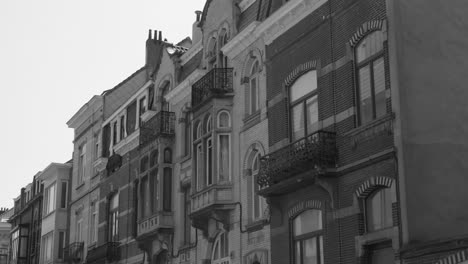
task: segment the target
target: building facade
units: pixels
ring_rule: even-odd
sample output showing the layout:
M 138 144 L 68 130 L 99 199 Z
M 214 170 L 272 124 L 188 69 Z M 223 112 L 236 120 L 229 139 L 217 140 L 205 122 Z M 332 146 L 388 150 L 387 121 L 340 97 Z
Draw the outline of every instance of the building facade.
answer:
M 39 263 L 43 264 L 50 263 L 63 263 L 65 260 L 65 248 L 67 244 L 66 239 L 68 228 L 68 213 L 70 185 L 70 180 L 72 168 L 72 161 L 63 164 L 59 163 L 52 163 L 39 174 L 38 178 L 42 183 L 44 189 L 43 198 L 43 206 L 41 226 L 40 258 Z
M 0 208 L 0 263 L 3 264 L 7 264 L 9 259 L 10 240 L 11 224 L 8 222 L 14 211 L 14 208 L 9 209 L 7 208 Z
M 14 212 L 8 221 L 11 223 L 9 263 L 14 264 L 18 263 L 29 264 L 38 264 L 40 259 L 40 250 L 41 236 L 43 200 L 43 185 L 38 174 L 33 177 L 33 181 L 21 190 L 20 196 L 14 199 Z
M 67 246 L 65 249 L 65 261 L 72 263 L 81 263 L 85 260 L 88 251 L 96 247 L 98 236 L 98 222 L 100 201 L 99 190 L 100 176 L 98 172 L 101 149 L 101 129 L 103 117 L 103 100 L 102 96 L 93 96 L 67 123 L 68 127 L 74 129 L 73 167 L 71 180 L 69 181 L 70 189 L 69 215 L 67 241 Z

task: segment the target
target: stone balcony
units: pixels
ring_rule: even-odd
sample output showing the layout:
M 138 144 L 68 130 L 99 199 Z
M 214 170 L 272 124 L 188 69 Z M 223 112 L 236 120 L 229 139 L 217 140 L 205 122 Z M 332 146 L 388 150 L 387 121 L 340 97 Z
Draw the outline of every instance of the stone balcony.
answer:
M 191 212 L 190 217 L 191 217 L 193 226 L 203 230 L 204 234 L 206 234 L 208 225 L 208 219 L 213 218 L 223 222 L 226 226 L 229 222 L 229 218 L 227 213 L 231 210 L 235 208 L 233 193 L 233 189 L 231 184 L 227 185 L 214 184 L 199 191 L 191 196 Z
M 151 236 L 160 232 L 171 231 L 174 227 L 174 218 L 172 212 L 159 212 L 150 216 L 138 221 L 137 226 L 137 239 L 145 238 L 146 237 Z

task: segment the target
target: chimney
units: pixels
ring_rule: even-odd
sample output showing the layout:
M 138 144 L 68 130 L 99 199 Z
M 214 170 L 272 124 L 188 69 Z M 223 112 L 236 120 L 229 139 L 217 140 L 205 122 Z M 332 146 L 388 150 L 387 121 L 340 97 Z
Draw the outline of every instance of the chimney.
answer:
M 161 41 L 162 41 L 162 31 L 159 31 L 159 35 L 158 40 Z
M 152 39 L 151 29 L 149 29 L 148 34 L 148 39 Z
M 154 30 L 154 33 L 153 40 L 157 40 L 157 35 L 158 31 L 156 30 Z
M 199 42 L 201 40 L 202 36 L 201 30 L 198 26 L 199 23 L 201 18 L 202 12 L 202 11 L 197 10 L 196 12 L 195 10 L 196 17 L 196 21 L 193 23 L 192 28 L 192 43 L 195 44 Z

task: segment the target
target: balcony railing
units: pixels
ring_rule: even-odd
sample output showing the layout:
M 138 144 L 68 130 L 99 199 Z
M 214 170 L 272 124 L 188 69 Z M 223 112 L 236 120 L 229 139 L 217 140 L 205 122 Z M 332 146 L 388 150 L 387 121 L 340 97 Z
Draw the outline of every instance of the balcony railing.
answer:
M 140 128 L 140 133 L 139 142 L 140 146 L 145 145 L 158 137 L 162 135 L 169 136 L 173 136 L 175 128 L 175 113 L 166 111 L 160 111 L 150 119 L 146 122 L 143 122 Z
M 233 193 L 231 185 L 212 185 L 193 195 L 191 201 L 191 211 L 193 215 L 205 209 L 209 209 L 212 206 L 227 204 L 233 204 Z
M 120 243 L 118 242 L 107 242 L 107 243 L 92 249 L 88 251 L 86 259 L 86 263 L 104 263 L 104 259 L 110 262 L 120 260 L 120 252 L 119 247 Z
M 83 253 L 84 242 L 75 242 L 70 244 L 64 249 L 64 253 L 65 261 L 66 261 L 70 263 L 77 262 L 81 262 L 81 261 L 83 258 Z
M 145 219 L 138 221 L 137 234 L 138 237 L 148 234 L 149 234 L 162 228 L 173 228 L 174 226 L 174 219 L 172 213 L 173 212 L 159 212 Z
M 300 173 L 311 169 L 322 170 L 327 168 L 331 168 L 335 166 L 336 152 L 336 138 L 335 133 L 322 131 L 319 131 L 290 144 L 276 151 L 264 156 L 260 160 L 260 170 L 258 180 L 258 184 L 262 187 L 269 187 L 280 182 L 288 179 Z
M 192 85 L 192 107 L 195 108 L 210 98 L 214 96 L 221 96 L 227 93 L 233 93 L 233 68 L 214 68 L 202 77 L 202 78 Z

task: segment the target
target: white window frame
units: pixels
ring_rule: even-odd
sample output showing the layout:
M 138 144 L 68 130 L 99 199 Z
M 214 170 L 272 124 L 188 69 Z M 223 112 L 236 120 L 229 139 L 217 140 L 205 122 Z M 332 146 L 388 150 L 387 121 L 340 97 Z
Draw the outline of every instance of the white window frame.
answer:
M 68 181 L 61 181 L 60 188 L 61 188 L 60 195 L 60 208 L 62 209 L 66 209 L 68 206 Z M 65 207 L 62 207 L 61 205 L 63 189 L 63 185 L 64 183 L 66 184 L 65 191 Z
M 248 84 L 249 90 L 249 115 L 255 114 L 256 112 L 260 110 L 259 101 L 260 103 L 259 96 L 259 89 L 260 65 L 260 61 L 257 59 L 255 59 L 252 64 L 250 68 L 249 75 L 249 80 Z M 256 89 L 256 94 L 255 92 L 256 98 L 256 109 L 253 109 L 252 88 L 252 83 L 253 79 L 255 81 Z M 254 67 L 257 62 L 258 64 L 256 71 L 254 73 Z
M 213 141 L 212 137 L 208 137 L 206 141 L 206 158 L 205 156 L 206 163 L 205 176 L 206 174 L 205 184 L 205 188 L 214 184 L 214 177 L 213 171 L 214 171 L 213 167 L 214 163 L 213 160 L 214 160 Z M 209 171 L 211 171 L 211 183 L 209 183 Z M 211 149 L 211 166 L 209 166 L 210 160 L 209 153 Z
M 54 252 L 54 240 L 53 238 L 54 234 L 53 230 L 42 236 L 42 243 L 41 248 L 42 256 L 41 258 L 43 263 L 45 263 L 52 262 L 52 261 L 54 258 L 53 254 Z M 47 243 L 50 242 L 50 246 L 49 249 Z
M 124 111 L 120 116 L 119 114 L 118 121 L 118 135 L 119 141 L 123 140 L 124 139 L 128 136 L 127 133 L 126 128 L 126 124 L 127 120 L 126 111 Z M 123 126 L 123 137 L 121 134 L 122 128 Z M 122 124 L 122 118 L 123 116 L 123 120 L 124 124 Z
M 83 240 L 83 221 L 81 213 L 79 213 L 79 215 L 77 217 L 76 226 L 75 241 L 78 242 L 82 242 Z
M 229 170 L 228 168 L 228 175 L 227 179 L 230 183 L 231 179 L 232 161 L 231 162 L 232 157 L 231 152 L 232 148 L 231 137 L 230 133 L 218 133 L 217 136 L 217 181 L 220 182 L 220 175 L 221 161 L 220 157 L 221 151 L 221 142 L 220 140 L 221 136 L 228 136 L 228 147 L 229 147 L 228 152 L 229 156 L 228 161 Z
M 44 212 L 44 216 L 45 216 L 55 211 L 56 207 L 57 193 L 57 187 L 56 182 L 54 182 L 48 186 L 47 187 L 45 190 L 45 202 L 43 208 Z M 51 188 L 53 187 L 53 192 L 51 192 Z M 51 199 L 51 195 L 53 196 Z
M 252 218 L 254 221 L 259 220 L 264 218 L 263 211 L 264 213 L 265 207 L 265 202 L 263 197 L 258 195 L 256 192 L 256 187 L 258 186 L 260 190 L 261 188 L 256 181 L 256 177 L 258 176 L 260 165 L 260 153 L 256 152 L 253 157 L 252 162 L 250 169 L 251 169 L 252 189 L 252 199 L 251 203 L 252 207 Z M 258 166 L 257 170 L 254 170 L 254 163 L 257 158 L 258 160 Z M 255 214 L 255 206 L 258 206 L 259 211 L 259 215 L 257 217 Z M 255 199 L 256 195 L 258 198 L 258 204 L 256 204 Z
M 203 156 L 203 147 L 202 142 L 201 142 L 197 144 L 195 149 L 196 153 L 197 164 L 196 165 L 196 181 L 197 179 L 196 188 L 197 192 L 203 188 L 201 180 L 202 179 L 202 175 L 199 175 L 204 173 L 203 172 L 203 168 L 200 168 L 200 165 L 203 165 L 204 161 Z
M 90 244 L 95 244 L 97 243 L 98 227 L 98 203 L 96 200 L 91 203 L 90 226 Z
M 87 149 L 86 148 L 86 143 L 88 142 L 84 142 L 79 148 L 78 165 L 78 170 L 77 185 L 80 186 L 84 182 L 86 171 L 86 153 Z

